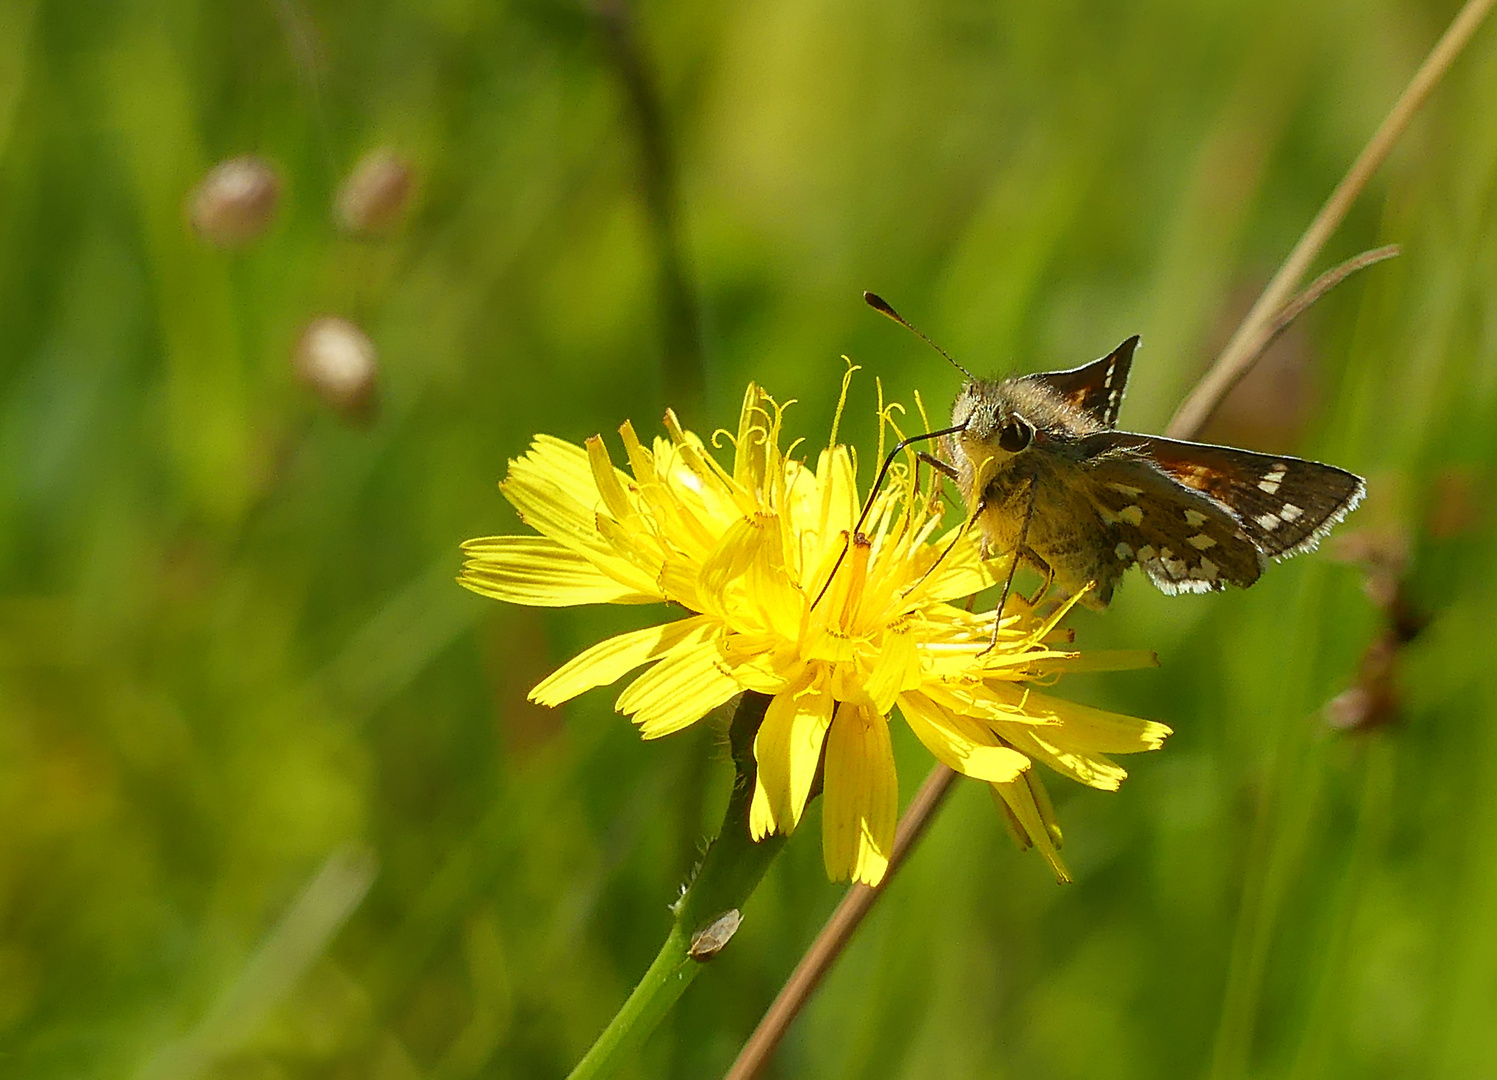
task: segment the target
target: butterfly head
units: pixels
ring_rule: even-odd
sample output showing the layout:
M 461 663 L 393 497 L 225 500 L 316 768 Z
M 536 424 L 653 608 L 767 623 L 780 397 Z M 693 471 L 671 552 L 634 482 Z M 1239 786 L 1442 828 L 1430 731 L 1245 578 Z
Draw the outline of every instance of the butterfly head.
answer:
M 1028 449 L 1035 439 L 1035 423 L 1025 413 L 1022 402 L 1016 400 L 1005 383 L 973 380 L 965 384 L 953 407 L 952 426 L 962 429 L 952 438 L 954 442 L 969 454 L 990 453 L 999 462 Z
M 952 460 L 958 471 L 958 481 L 970 505 L 993 477 L 1005 472 L 1039 449 L 1048 437 L 1046 422 L 1051 419 L 1047 405 L 1017 379 L 995 381 L 973 380 L 965 384 L 953 407 L 952 426 L 960 429 L 950 437 L 949 448 Z
M 980 446 L 1002 461 L 1012 456 L 1041 449 L 1056 438 L 1081 437 L 1101 428 L 1100 424 L 1070 405 L 1042 381 L 1032 376 L 998 380 L 972 380 L 965 384 L 953 407 L 952 425 L 964 428 L 959 438 L 975 450 Z

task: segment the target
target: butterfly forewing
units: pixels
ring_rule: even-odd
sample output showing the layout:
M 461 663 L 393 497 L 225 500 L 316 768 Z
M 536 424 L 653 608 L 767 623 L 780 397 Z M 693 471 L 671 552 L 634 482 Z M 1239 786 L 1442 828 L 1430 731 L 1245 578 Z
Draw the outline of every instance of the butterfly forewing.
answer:
M 1361 501 L 1366 485 L 1352 473 L 1318 462 L 1280 455 L 1268 455 L 1226 447 L 1135 435 L 1132 448 L 1155 462 L 1166 475 L 1183 485 L 1206 494 L 1232 510 L 1248 535 L 1266 555 L 1285 558 L 1314 548 L 1323 535 Z
M 1229 584 L 1245 587 L 1257 580 L 1267 561 L 1246 533 L 1231 510 L 1204 492 L 1181 486 L 1144 457 L 1114 450 L 1095 459 L 1090 474 L 1092 499 L 1102 520 L 1109 525 L 1116 540 L 1114 554 L 1124 567 L 1136 561 L 1158 588 L 1168 593 L 1217 591 Z
M 1135 334 L 1117 347 L 1112 353 L 1086 365 L 1063 371 L 1032 374 L 1023 378 L 1047 386 L 1068 405 L 1086 414 L 1106 428 L 1115 428 L 1123 398 L 1134 352 L 1140 340 Z

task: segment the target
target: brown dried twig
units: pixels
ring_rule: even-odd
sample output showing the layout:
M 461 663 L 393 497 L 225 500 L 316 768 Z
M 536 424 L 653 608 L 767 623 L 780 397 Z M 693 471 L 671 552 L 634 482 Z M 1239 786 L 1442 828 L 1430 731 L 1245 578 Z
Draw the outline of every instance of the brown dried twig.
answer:
M 1288 303 L 1273 320 L 1250 359 L 1250 364 L 1241 371 L 1243 376 L 1285 330 L 1316 302 L 1355 273 L 1401 254 L 1401 246 L 1393 244 L 1366 251 L 1323 273 Z M 1240 376 L 1225 388 L 1223 397 L 1241 380 Z M 1193 436 L 1199 435 L 1200 427 L 1188 433 Z

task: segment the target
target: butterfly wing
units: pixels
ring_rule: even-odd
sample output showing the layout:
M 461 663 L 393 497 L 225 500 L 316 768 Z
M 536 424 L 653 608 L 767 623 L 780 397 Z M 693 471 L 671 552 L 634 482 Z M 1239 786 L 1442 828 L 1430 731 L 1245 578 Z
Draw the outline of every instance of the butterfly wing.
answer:
M 1111 528 L 1116 545 L 1113 553 L 1123 567 L 1136 562 L 1158 588 L 1168 593 L 1218 591 L 1229 584 L 1245 588 L 1257 581 L 1268 561 L 1230 509 L 1208 494 L 1179 483 L 1146 457 L 1114 448 L 1093 457 L 1089 462 L 1090 498 L 1099 515 Z
M 1132 356 L 1141 339 L 1135 334 L 1118 346 L 1112 353 L 1086 365 L 1063 371 L 1033 374 L 1023 377 L 1024 381 L 1039 383 L 1058 395 L 1066 404 L 1085 413 L 1098 423 L 1109 429 L 1115 427 L 1131 366 Z
M 1268 455 L 1232 448 L 1146 436 L 1130 436 L 1123 440 L 1133 452 L 1141 454 L 1177 483 L 1207 495 L 1231 510 L 1254 543 L 1267 555 L 1282 559 L 1313 549 L 1322 537 L 1358 505 L 1365 493 L 1365 482 L 1354 474 L 1323 463 L 1281 455 Z

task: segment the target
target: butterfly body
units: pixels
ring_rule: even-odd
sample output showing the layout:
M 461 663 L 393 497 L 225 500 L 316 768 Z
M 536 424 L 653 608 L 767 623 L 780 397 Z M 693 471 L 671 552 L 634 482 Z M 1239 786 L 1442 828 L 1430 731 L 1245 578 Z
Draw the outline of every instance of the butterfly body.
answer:
M 1098 609 L 1107 606 L 1125 570 L 1136 564 L 1165 593 L 1200 592 L 1253 584 L 1272 557 L 1285 558 L 1309 549 L 1359 502 L 1366 488 L 1359 476 L 1319 462 L 1117 431 L 1116 422 L 1138 337 L 1132 337 L 1102 359 L 1075 369 L 996 380 L 969 380 L 955 402 L 947 448 L 951 468 L 989 553 L 1014 552 L 1072 595 L 1092 584 L 1083 601 Z

